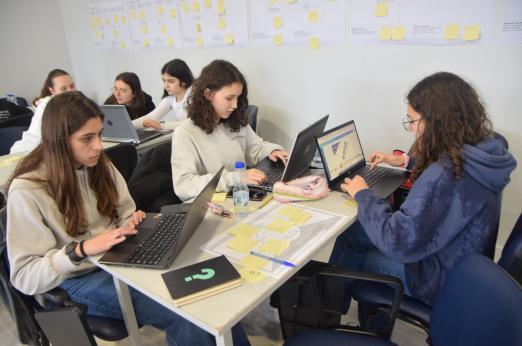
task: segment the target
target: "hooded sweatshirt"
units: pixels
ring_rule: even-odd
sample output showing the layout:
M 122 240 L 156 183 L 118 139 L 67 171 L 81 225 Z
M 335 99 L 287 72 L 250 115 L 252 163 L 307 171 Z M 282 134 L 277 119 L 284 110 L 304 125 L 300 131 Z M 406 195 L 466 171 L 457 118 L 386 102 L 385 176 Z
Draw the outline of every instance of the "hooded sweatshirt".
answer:
M 464 145 L 461 151 L 463 171 L 458 179 L 454 176 L 452 166 L 449 159 L 445 158 L 428 166 L 416 180 L 408 196 L 398 211 L 394 212 L 389 205 L 368 189 L 356 193 L 355 199 L 358 203 L 358 218 L 371 240 L 382 253 L 398 261 L 405 263 L 405 271 L 408 287 L 413 296 L 432 306 L 443 283 L 445 275 L 462 256 L 476 252 L 493 257 L 499 224 L 501 193 L 510 180 L 510 173 L 516 168 L 517 162 L 498 139 L 489 138 L 475 146 Z

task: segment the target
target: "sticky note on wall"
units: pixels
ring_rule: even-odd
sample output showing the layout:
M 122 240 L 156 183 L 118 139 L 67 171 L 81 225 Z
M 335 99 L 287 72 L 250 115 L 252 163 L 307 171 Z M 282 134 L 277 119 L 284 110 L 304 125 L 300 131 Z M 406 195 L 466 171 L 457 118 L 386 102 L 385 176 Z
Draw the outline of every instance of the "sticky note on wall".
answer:
M 460 25 L 458 24 L 449 24 L 444 27 L 444 39 L 447 40 L 458 40 L 460 37 Z
M 404 26 L 396 26 L 398 27 L 393 27 L 392 32 L 392 39 L 395 40 L 404 40 L 405 38 L 405 31 L 406 31 Z
M 478 40 L 480 37 L 480 26 L 478 25 L 470 25 L 464 27 L 464 41 Z
M 308 12 L 308 21 L 311 23 L 317 23 L 319 20 L 319 14 L 318 10 L 313 9 Z
M 381 27 L 379 33 L 379 39 L 382 40 L 391 40 L 392 38 L 392 28 L 390 27 Z
M 280 46 L 283 45 L 284 42 L 283 37 L 281 34 L 278 34 L 274 35 L 273 39 L 274 43 L 276 46 Z
M 283 22 L 282 17 L 278 16 L 277 16 L 273 18 L 273 25 L 274 29 L 278 29 L 282 27 L 283 26 Z
M 376 4 L 375 12 L 375 16 L 378 17 L 387 17 L 388 13 L 388 4 L 385 2 L 380 2 Z

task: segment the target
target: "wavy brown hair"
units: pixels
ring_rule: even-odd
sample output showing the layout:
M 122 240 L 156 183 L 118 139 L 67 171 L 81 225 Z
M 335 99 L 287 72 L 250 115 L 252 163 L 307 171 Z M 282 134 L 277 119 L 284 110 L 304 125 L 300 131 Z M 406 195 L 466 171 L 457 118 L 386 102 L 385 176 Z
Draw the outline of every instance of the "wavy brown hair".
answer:
M 431 163 L 440 161 L 443 157 L 449 159 L 454 176 L 459 179 L 462 169 L 462 163 L 461 150 L 464 144 L 475 145 L 492 135 L 492 125 L 486 114 L 485 109 L 477 93 L 471 85 L 455 74 L 444 72 L 439 72 L 425 78 L 416 84 L 407 95 L 407 100 L 409 104 L 416 112 L 421 114 L 424 125 L 424 131 L 415 142 L 416 162 L 411 176 L 414 181 Z
M 131 103 L 128 107 L 130 111 L 129 114 L 132 120 L 142 116 L 148 113 L 146 106 L 146 96 L 142 89 L 139 77 L 135 73 L 129 72 L 123 72 L 116 76 L 115 81 L 120 81 L 128 85 L 133 93 L 133 97 Z M 116 98 L 113 94 L 105 100 L 104 104 L 118 104 Z
M 41 184 L 55 201 L 58 209 L 64 218 L 67 233 L 73 237 L 87 232 L 88 225 L 83 207 L 83 202 L 80 197 L 81 193 L 74 165 L 74 158 L 70 144 L 70 136 L 81 128 L 92 118 L 100 118 L 103 122 L 103 114 L 95 103 L 79 91 L 61 93 L 53 97 L 46 106 L 42 119 L 42 141 L 33 151 L 20 162 L 7 184 L 7 192 L 14 178 L 31 180 Z M 109 160 L 102 150 L 98 162 L 95 166 L 87 168 L 88 173 L 89 185 L 97 197 L 97 210 L 115 222 L 119 219 L 117 208 L 119 199 L 116 186 L 113 177 L 115 173 L 109 164 Z M 43 174 L 39 177 L 21 177 L 25 174 L 39 169 L 43 169 Z
M 216 119 L 218 117 L 211 103 L 205 96 L 205 90 L 212 92 L 218 91 L 222 88 L 230 85 L 236 82 L 242 84 L 243 88 L 242 94 L 238 97 L 237 107 L 228 119 L 221 120 L 221 122 L 227 123 L 233 132 L 238 132 L 242 126 L 248 125 L 248 118 L 246 114 L 246 110 L 248 106 L 248 90 L 246 81 L 243 75 L 234 65 L 227 61 L 221 60 L 214 60 L 202 70 L 200 77 L 196 79 L 192 87 L 192 95 L 188 100 L 188 117 L 192 119 L 193 123 L 205 131 L 209 134 L 218 126 Z
M 36 108 L 36 102 L 41 99 L 43 98 L 51 95 L 51 93 L 49 89 L 50 88 L 54 87 L 53 79 L 56 77 L 63 76 L 67 76 L 70 74 L 65 71 L 61 69 L 54 69 L 49 72 L 42 88 L 40 92 L 40 95 L 35 98 L 32 103 Z

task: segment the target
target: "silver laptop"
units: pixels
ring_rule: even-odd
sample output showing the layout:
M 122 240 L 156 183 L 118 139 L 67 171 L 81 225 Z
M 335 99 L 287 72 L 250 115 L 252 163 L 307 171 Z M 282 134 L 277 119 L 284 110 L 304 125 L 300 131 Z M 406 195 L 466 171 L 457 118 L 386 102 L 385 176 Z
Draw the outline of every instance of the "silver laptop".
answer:
M 146 218 L 137 227 L 138 233 L 107 251 L 99 261 L 101 263 L 157 269 L 167 269 L 195 232 L 205 217 L 208 207 L 221 176 L 224 166 L 215 175 L 193 202 L 162 207 L 162 214 L 148 213 Z
M 138 129 L 135 128 L 132 122 L 125 106 L 123 105 L 100 105 L 99 107 L 105 116 L 104 123 L 104 128 L 102 138 L 105 141 L 123 143 L 128 143 L 139 144 L 168 133 L 173 131 L 171 130 L 160 130 Z
M 366 181 L 369 187 L 381 198 L 386 198 L 394 192 L 404 181 L 406 177 L 405 172 L 401 170 L 377 166 L 371 171 L 366 163 L 363 151 L 355 125 L 353 120 L 327 131 L 316 137 L 317 144 L 321 158 L 322 158 L 324 171 L 330 187 L 333 190 L 341 191 L 340 186 L 346 177 L 352 178 L 356 175 L 362 176 Z
M 309 171 L 309 165 L 315 154 L 316 149 L 315 136 L 319 135 L 325 128 L 329 115 L 324 116 L 299 132 L 296 137 L 286 165 L 281 161 L 274 162 L 267 158 L 259 162 L 254 168 L 261 170 L 266 174 L 267 180 L 259 186 L 251 186 L 255 189 L 261 189 L 267 191 L 271 191 L 275 182 L 280 181 L 286 182 L 304 175 Z

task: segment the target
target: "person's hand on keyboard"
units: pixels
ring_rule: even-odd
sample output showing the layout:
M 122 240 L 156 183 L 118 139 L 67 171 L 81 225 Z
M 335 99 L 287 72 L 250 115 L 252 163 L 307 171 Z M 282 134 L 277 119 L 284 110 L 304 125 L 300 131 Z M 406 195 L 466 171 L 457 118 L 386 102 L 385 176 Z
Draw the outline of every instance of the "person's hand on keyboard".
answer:
M 372 169 L 379 164 L 383 162 L 395 167 L 403 167 L 405 163 L 405 156 L 401 155 L 385 154 L 381 152 L 373 152 L 369 157 L 370 169 Z
M 140 223 L 141 223 L 146 216 L 146 213 L 140 210 L 136 210 L 138 211 L 135 211 L 130 219 L 125 223 L 125 225 L 133 228 Z
M 246 174 L 246 178 L 248 186 L 249 185 L 259 185 L 267 179 L 265 173 L 257 169 L 250 169 L 245 172 Z
M 137 234 L 137 230 L 133 226 L 125 225 L 119 228 L 109 229 L 104 232 L 93 238 L 84 241 L 83 247 L 86 255 L 90 256 L 99 254 L 104 252 L 110 249 L 115 245 L 121 243 L 126 240 L 127 236 L 129 236 Z
M 275 162 L 279 159 L 280 160 L 286 165 L 288 156 L 288 154 L 286 151 L 282 150 L 275 150 L 270 154 L 269 159 L 274 162 Z
M 341 184 L 341 190 L 348 193 L 353 199 L 357 193 L 362 190 L 367 189 L 369 188 L 367 184 L 364 179 L 360 176 L 356 175 L 353 179 L 347 178 L 344 179 L 344 184 Z

